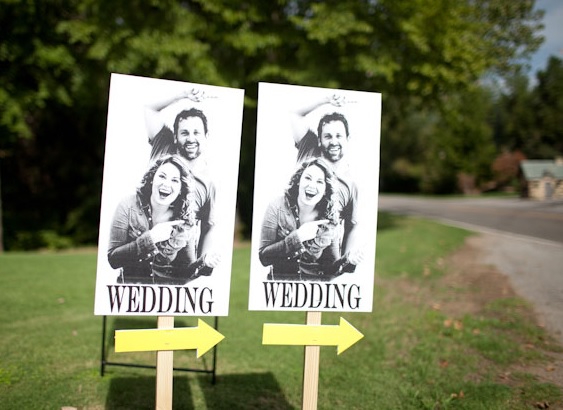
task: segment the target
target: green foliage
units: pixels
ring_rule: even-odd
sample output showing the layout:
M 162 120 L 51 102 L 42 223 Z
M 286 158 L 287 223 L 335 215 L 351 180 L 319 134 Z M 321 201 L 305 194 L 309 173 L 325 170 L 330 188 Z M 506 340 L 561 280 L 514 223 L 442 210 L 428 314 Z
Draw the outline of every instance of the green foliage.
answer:
M 532 108 L 534 105 L 534 98 L 529 86 L 528 76 L 522 73 L 518 73 L 506 79 L 506 90 L 498 99 L 497 117 L 495 122 L 496 128 L 495 138 L 499 146 L 509 151 L 514 151 L 519 150 L 528 151 L 533 140 L 531 137 L 535 132 L 535 113 Z
M 545 70 L 539 72 L 537 76 L 538 84 L 535 90 L 537 101 L 536 106 L 538 118 L 539 141 L 535 137 L 535 142 L 537 145 L 537 157 L 550 159 L 563 154 L 563 119 L 561 115 L 563 111 L 563 60 L 555 57 L 551 57 Z
M 75 245 L 73 241 L 70 237 L 60 236 L 57 232 L 50 230 L 41 230 L 39 231 L 18 231 L 15 236 L 15 237 L 9 244 L 10 249 L 15 250 L 26 250 L 41 249 L 58 250 L 71 248 Z
M 476 87 L 458 95 L 450 96 L 445 104 L 434 134 L 427 142 L 425 172 L 421 188 L 423 192 L 451 192 L 458 189 L 465 193 L 471 193 L 477 190 L 490 176 L 490 167 L 494 157 L 495 149 L 492 138 L 492 130 L 487 121 L 492 105 L 492 99 L 488 90 Z M 455 180 L 462 175 L 467 175 L 473 177 L 472 181 L 463 186 L 455 186 L 461 182 Z M 448 186 L 448 182 L 453 180 L 453 186 Z M 439 189 L 445 185 L 447 189 Z
M 437 106 L 422 106 L 420 99 L 412 98 L 400 102 L 392 97 L 389 102 L 383 106 L 390 107 L 391 117 L 384 120 L 384 125 L 388 130 L 382 143 L 382 189 L 386 191 L 440 193 L 449 193 L 469 190 L 458 181 L 464 174 L 471 182 L 469 189 L 476 190 L 491 177 L 491 164 L 494 158 L 496 149 L 493 140 L 493 129 L 489 122 L 494 100 L 490 91 L 483 87 L 469 87 L 464 91 L 443 96 Z M 401 117 L 393 117 L 399 112 L 403 113 Z
M 271 1 L 198 0 L 133 1 L 57 0 L 50 1 L 2 0 L 0 22 L 4 34 L 0 49 L 0 156 L 2 160 L 5 231 L 8 243 L 20 230 L 47 229 L 72 236 L 77 243 L 95 243 L 98 220 L 93 211 L 99 207 L 109 76 L 113 72 L 243 88 L 247 93 L 239 178 L 238 209 L 247 235 L 251 228 L 257 89 L 257 81 L 274 82 L 383 92 L 386 119 L 383 126 L 382 162 L 400 173 L 382 176 L 398 189 L 404 183 L 418 190 L 435 159 L 435 151 L 426 153 L 427 140 L 434 134 L 439 106 L 445 101 L 444 96 L 454 94 L 454 100 L 488 71 L 505 72 L 518 64 L 517 59 L 538 47 L 541 12 L 534 11 L 534 1 L 507 2 L 503 0 L 455 1 L 440 0 L 318 1 L 287 0 Z M 448 144 L 451 137 L 455 167 L 444 167 L 451 173 L 470 167 L 458 159 L 483 153 L 479 148 L 461 141 L 462 129 L 440 140 Z M 49 212 L 37 211 L 37 202 Z M 451 178 L 441 172 L 437 179 Z M 459 129 L 472 122 L 460 122 Z M 430 123 L 422 121 L 427 113 Z
M 4 37 L 0 46 L 0 60 L 2 88 L 0 92 L 0 133 L 3 137 L 0 143 L 0 149 L 5 148 L 4 143 L 20 136 L 31 138 L 36 131 L 32 125 L 36 111 L 47 109 L 48 103 L 54 101 L 66 105 L 71 103 L 69 83 L 76 62 L 64 38 L 53 29 L 64 14 L 63 10 L 70 5 L 70 1 L 58 1 L 53 3 L 26 1 L 2 1 L 2 13 L 0 19 Z
M 563 121 L 560 114 L 563 107 L 563 60 L 552 56 L 548 62 L 546 69 L 537 73 L 537 83 L 531 87 L 527 78 L 524 74 L 518 73 L 507 79 L 506 91 L 501 94 L 496 105 L 495 132 L 495 139 L 500 148 L 512 152 L 520 151 L 527 157 L 531 159 L 552 159 L 563 154 Z

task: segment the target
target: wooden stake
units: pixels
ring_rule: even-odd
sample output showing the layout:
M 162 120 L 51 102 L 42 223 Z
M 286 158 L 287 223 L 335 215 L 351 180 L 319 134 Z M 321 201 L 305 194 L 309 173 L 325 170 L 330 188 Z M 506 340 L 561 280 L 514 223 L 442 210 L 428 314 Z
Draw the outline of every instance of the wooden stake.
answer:
M 319 366 L 320 350 L 320 346 L 305 346 L 305 359 L 304 366 L 303 389 L 303 410 L 317 410 L 318 388 Z M 321 325 L 322 312 L 307 312 L 307 325 Z
M 173 350 L 168 351 L 157 351 L 156 386 L 156 410 L 172 410 L 173 382 Z M 174 317 L 158 317 L 157 325 L 158 329 L 174 329 Z

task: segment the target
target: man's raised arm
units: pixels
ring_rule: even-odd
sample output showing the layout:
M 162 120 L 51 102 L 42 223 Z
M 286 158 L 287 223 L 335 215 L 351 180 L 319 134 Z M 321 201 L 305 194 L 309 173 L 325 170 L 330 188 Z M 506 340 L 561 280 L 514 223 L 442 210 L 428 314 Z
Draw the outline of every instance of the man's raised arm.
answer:
M 162 129 L 165 125 L 165 124 L 161 111 L 176 102 L 184 99 L 188 99 L 195 102 L 201 102 L 205 97 L 204 92 L 196 89 L 192 89 L 190 90 L 183 90 L 176 94 L 167 97 L 160 100 L 151 102 L 145 106 L 145 113 L 144 111 L 146 128 L 148 136 L 148 141 L 152 144 L 153 139 Z
M 307 116 L 316 109 L 326 104 L 330 104 L 336 107 L 341 107 L 345 102 L 344 97 L 335 94 L 328 96 L 322 97 L 308 102 L 304 105 L 295 109 L 290 112 L 290 118 L 293 136 L 295 144 L 298 144 L 308 132 L 310 128 L 306 119 Z M 312 131 L 316 134 L 316 130 Z

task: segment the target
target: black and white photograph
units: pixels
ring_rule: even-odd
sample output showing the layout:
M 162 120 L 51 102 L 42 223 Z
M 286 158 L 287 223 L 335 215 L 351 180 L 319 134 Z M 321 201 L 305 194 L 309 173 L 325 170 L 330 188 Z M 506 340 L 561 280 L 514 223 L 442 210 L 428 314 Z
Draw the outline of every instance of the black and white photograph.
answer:
M 236 198 L 244 92 L 238 89 L 117 74 L 111 74 L 98 250 L 95 315 L 164 315 L 223 316 L 228 315 L 232 253 L 236 207 Z
M 372 311 L 378 198 L 381 97 L 378 93 L 265 83 L 259 83 L 259 89 L 249 302 L 249 310 L 355 311 L 368 312 Z

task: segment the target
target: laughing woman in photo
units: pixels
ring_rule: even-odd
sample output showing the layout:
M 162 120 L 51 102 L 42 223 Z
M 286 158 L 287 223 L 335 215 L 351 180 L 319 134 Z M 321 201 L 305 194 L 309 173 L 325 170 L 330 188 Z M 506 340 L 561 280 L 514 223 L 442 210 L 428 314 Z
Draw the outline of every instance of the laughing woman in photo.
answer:
M 284 195 L 274 201 L 268 206 L 262 227 L 259 255 L 262 264 L 270 267 L 269 280 L 289 280 L 328 281 L 352 267 L 346 258 L 340 258 L 338 223 L 338 214 L 333 197 L 335 190 L 335 176 L 327 163 L 320 157 L 303 162 L 292 177 Z
M 111 228 L 108 252 L 108 260 L 112 268 L 120 270 L 119 282 L 126 283 L 161 284 L 179 285 L 184 284 L 202 274 L 207 274 L 204 264 L 196 260 L 195 216 L 190 199 L 190 190 L 193 185 L 193 177 L 187 169 L 183 159 L 177 155 L 171 155 L 159 159 L 152 164 L 143 177 L 136 194 L 122 201 L 117 208 Z

